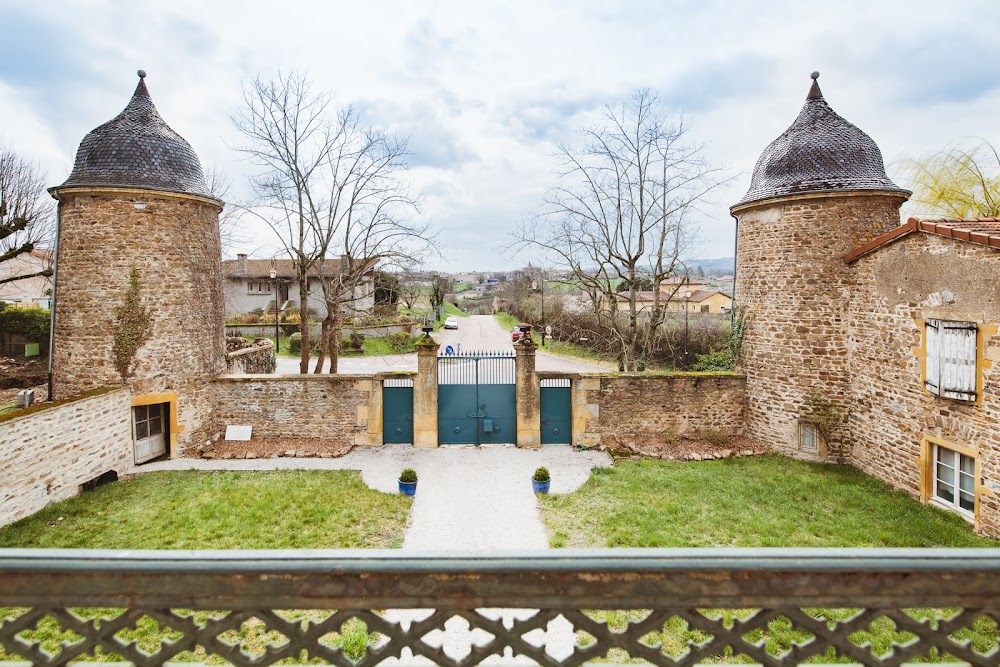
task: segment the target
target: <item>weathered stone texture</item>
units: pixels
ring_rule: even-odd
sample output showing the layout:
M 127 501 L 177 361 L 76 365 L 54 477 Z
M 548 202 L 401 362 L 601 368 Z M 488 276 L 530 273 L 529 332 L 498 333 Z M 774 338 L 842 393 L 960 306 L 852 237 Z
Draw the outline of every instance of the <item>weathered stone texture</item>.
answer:
M 54 358 L 54 392 L 58 399 L 97 387 L 122 383 L 111 358 L 113 309 L 122 303 L 133 265 L 137 269 L 142 299 L 152 314 L 152 336 L 138 353 L 135 374 L 128 381 L 137 395 L 175 391 L 179 394 L 179 421 L 185 428 L 178 441 L 181 448 L 201 436 L 212 410 L 209 382 L 224 369 L 223 305 L 221 285 L 218 205 L 205 200 L 145 191 L 61 191 L 60 224 Z
M 599 376 L 589 375 L 577 380 L 583 390 L 583 400 L 574 404 L 574 439 L 582 443 L 595 444 L 611 436 L 621 441 L 633 440 L 638 442 L 667 434 L 678 437 L 693 436 L 710 432 L 723 432 L 737 435 L 743 433 L 745 378 L 737 375 L 709 376 L 685 375 L 627 375 Z
M 844 253 L 898 225 L 901 194 L 879 195 L 868 194 L 818 195 L 766 202 L 739 210 L 738 245 L 735 305 L 747 308 L 740 369 L 747 377 L 747 414 L 746 435 L 791 456 L 806 456 L 798 447 L 798 421 L 808 410 L 807 403 L 813 395 L 823 398 L 846 414 L 849 407 L 849 385 L 847 355 L 848 323 L 847 311 L 851 284 L 851 270 L 840 258 Z M 836 432 L 820 453 L 821 458 L 845 460 L 841 434 Z
M 36 512 L 53 502 L 79 494 L 81 484 L 112 470 L 122 475 L 134 466 L 129 389 L 122 388 L 107 393 L 75 400 L 0 422 L 0 525 L 5 525 Z
M 269 341 L 264 341 L 267 345 L 258 345 L 226 353 L 226 374 L 267 374 L 275 372 L 276 360 L 273 342 Z
M 853 406 L 850 416 L 850 461 L 865 471 L 919 497 L 921 486 L 921 442 L 928 435 L 977 450 L 982 481 L 1000 478 L 1000 336 L 988 332 L 1000 322 L 1000 250 L 918 232 L 858 260 L 851 266 L 857 280 L 850 305 L 850 372 Z M 922 387 L 924 320 L 930 318 L 980 322 L 985 349 L 983 375 L 984 398 L 976 403 L 937 397 Z M 979 532 L 1000 536 L 1000 508 L 991 489 L 980 487 Z
M 300 437 L 328 439 L 334 445 L 364 443 L 368 432 L 370 397 L 374 382 L 381 390 L 381 382 L 374 377 L 357 375 L 279 376 L 223 376 L 216 380 L 214 386 L 217 398 L 216 427 L 221 429 L 228 424 L 252 425 L 254 436 L 291 438 Z

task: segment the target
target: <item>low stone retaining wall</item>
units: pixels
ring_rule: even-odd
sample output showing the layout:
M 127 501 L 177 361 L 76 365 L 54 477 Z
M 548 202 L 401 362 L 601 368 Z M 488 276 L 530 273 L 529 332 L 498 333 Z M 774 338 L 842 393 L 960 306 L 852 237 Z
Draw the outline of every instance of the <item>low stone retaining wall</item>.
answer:
M 404 331 L 408 333 L 418 332 L 420 324 L 415 323 L 411 324 L 405 324 L 365 327 L 359 327 L 343 326 L 342 336 L 346 337 L 356 331 L 368 337 L 383 337 L 395 332 Z M 237 336 L 253 338 L 273 338 L 275 328 L 273 322 L 269 324 L 258 324 L 226 325 L 226 336 Z M 321 329 L 320 323 L 312 322 L 309 327 L 311 337 L 320 335 Z
M 226 366 L 227 374 L 269 374 L 274 372 L 276 367 L 276 359 L 273 342 L 269 341 L 261 341 L 262 344 L 232 352 L 226 353 Z
M 336 445 L 381 444 L 381 381 L 376 376 L 366 375 L 227 375 L 215 379 L 217 407 L 216 417 L 223 432 L 226 425 L 253 425 L 253 435 L 271 438 L 306 438 L 325 439 Z
M 131 427 L 131 391 L 127 388 L 90 392 L 83 396 L 48 405 L 40 404 L 14 416 L 6 416 L 0 420 L 0 526 L 37 512 L 49 504 L 78 494 L 82 484 L 112 470 L 121 475 L 134 467 L 134 452 Z
M 576 377 L 573 401 L 574 439 L 579 445 L 590 446 L 600 444 L 609 448 L 634 449 L 634 443 L 651 442 L 668 442 L 682 438 L 724 439 L 742 434 L 745 408 L 744 399 L 745 377 L 734 374 L 679 373 L 670 375 L 585 375 Z M 560 377 L 560 374 L 540 373 L 539 377 Z

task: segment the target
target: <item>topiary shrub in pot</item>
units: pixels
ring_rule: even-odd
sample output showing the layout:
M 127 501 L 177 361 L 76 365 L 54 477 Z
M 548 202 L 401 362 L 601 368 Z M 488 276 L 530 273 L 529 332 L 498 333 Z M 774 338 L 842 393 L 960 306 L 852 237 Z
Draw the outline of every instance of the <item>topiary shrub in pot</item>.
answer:
M 548 494 L 550 483 L 550 474 L 547 468 L 543 466 L 536 469 L 532 477 L 532 486 L 535 493 Z
M 414 496 L 417 484 L 417 475 L 416 471 L 410 468 L 405 468 L 401 473 L 398 481 L 399 487 L 399 492 L 404 495 Z

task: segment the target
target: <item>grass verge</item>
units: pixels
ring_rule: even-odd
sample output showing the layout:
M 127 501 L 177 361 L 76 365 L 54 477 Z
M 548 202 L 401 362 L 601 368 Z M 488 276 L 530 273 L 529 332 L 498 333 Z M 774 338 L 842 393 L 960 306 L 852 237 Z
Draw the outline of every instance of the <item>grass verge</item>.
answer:
M 357 471 L 179 472 L 147 473 L 104 486 L 50 506 L 25 519 L 0 528 L 0 547 L 25 548 L 184 549 L 399 548 L 402 544 L 403 532 L 412 501 L 406 497 L 373 491 L 363 483 Z

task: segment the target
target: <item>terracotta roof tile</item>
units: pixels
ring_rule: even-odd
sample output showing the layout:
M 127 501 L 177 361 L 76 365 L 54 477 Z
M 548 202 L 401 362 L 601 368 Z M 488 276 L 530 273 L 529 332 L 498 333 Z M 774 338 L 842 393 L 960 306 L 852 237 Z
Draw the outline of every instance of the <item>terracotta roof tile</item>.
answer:
M 904 224 L 878 237 L 843 256 L 843 260 L 849 263 L 911 233 L 920 232 L 938 235 L 987 246 L 1000 248 L 1000 218 L 992 218 L 962 219 L 927 219 L 911 218 Z

